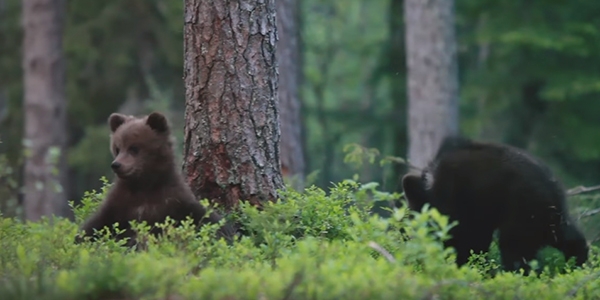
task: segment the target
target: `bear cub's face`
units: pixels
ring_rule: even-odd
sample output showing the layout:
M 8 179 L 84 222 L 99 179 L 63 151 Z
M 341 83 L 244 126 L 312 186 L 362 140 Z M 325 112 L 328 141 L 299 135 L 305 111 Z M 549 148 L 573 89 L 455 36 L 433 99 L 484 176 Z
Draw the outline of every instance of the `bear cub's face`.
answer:
M 170 129 L 167 121 L 164 115 L 156 112 L 141 118 L 115 113 L 111 114 L 108 121 L 111 132 L 111 152 L 114 158 L 111 167 L 114 173 L 121 179 L 138 178 L 142 177 L 146 174 L 150 174 L 158 172 L 172 161 L 172 152 L 170 138 Z

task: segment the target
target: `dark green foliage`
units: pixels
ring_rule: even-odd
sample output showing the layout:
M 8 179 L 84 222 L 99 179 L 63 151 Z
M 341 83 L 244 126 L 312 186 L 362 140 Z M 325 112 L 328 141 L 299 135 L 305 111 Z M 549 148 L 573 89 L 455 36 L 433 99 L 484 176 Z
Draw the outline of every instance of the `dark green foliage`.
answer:
M 600 86 L 600 76 L 597 71 L 600 64 L 599 48 L 600 24 L 593 11 L 600 9 L 600 2 L 579 0 L 575 1 L 457 1 L 458 25 L 461 48 L 461 72 L 463 76 L 462 94 L 464 100 L 462 104 L 464 129 L 474 136 L 483 136 L 527 148 L 553 165 L 568 184 L 596 184 L 600 181 L 598 164 L 600 156 L 598 121 Z
M 8 156 L 5 154 L 0 154 L 0 197 L 4 197 L 4 201 L 0 201 L 0 211 L 5 213 L 5 215 L 9 216 L 18 215 L 20 211 L 18 204 L 18 199 L 17 197 L 19 189 L 19 184 L 17 180 L 18 171 L 17 170 L 14 163 L 10 163 Z M 0 144 L 2 143 L 0 140 Z

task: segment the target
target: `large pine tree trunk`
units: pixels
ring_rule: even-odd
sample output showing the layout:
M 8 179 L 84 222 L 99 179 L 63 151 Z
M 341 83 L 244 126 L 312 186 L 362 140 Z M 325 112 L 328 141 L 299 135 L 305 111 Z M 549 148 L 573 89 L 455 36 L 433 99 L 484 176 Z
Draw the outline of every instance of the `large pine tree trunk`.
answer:
M 281 127 L 281 141 L 280 145 L 281 167 L 283 176 L 291 180 L 294 187 L 298 189 L 302 188 L 305 165 L 301 131 L 302 127 L 300 112 L 301 107 L 299 96 L 299 90 L 301 74 L 300 62 L 299 27 L 298 21 L 299 5 L 297 0 L 278 0 L 277 5 L 277 33 L 278 37 L 277 56 L 279 78 L 278 89 Z
M 408 157 L 412 165 L 419 168 L 424 167 L 430 159 L 434 156 L 441 141 L 446 135 L 458 133 L 458 83 L 457 50 L 455 35 L 454 12 L 454 0 L 404 0 L 404 10 L 406 29 L 406 41 L 408 77 L 408 120 L 409 144 Z
M 66 128 L 65 67 L 62 47 L 64 11 L 65 4 L 63 0 L 22 0 L 24 34 L 23 55 L 24 85 L 25 136 L 25 145 L 28 149 L 25 164 L 24 179 L 25 189 L 24 193 L 25 213 L 26 219 L 34 221 L 51 214 L 64 215 L 67 209 L 66 188 L 66 162 L 65 157 L 67 133 Z M 60 151 L 59 155 L 55 156 L 56 150 Z
M 279 150 L 280 131 L 277 98 L 277 76 L 275 60 L 276 29 L 274 0 L 241 2 L 235 1 L 185 0 L 184 52 L 184 75 L 186 94 L 184 164 L 183 168 L 192 189 L 199 198 L 207 198 L 228 209 L 234 208 L 240 200 L 246 200 L 255 205 L 260 205 L 262 201 L 276 199 L 276 190 L 283 187 L 280 165 Z

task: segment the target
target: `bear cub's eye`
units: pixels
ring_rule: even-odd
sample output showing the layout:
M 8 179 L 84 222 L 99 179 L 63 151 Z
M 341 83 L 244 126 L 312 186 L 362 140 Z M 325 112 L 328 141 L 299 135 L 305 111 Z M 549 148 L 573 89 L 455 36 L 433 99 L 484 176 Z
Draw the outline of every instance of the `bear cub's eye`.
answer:
M 114 151 L 116 156 L 117 155 L 118 155 L 120 151 L 120 150 L 117 146 Z
M 134 155 L 138 154 L 139 150 L 140 149 L 136 146 L 130 146 L 128 150 L 130 154 Z

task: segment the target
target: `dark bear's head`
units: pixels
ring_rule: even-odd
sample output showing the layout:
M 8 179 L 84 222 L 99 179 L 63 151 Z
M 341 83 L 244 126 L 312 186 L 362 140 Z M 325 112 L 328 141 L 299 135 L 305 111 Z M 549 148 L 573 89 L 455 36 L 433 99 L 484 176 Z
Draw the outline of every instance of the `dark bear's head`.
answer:
M 114 173 L 121 179 L 143 179 L 149 176 L 156 176 L 163 172 L 167 171 L 173 163 L 173 154 L 172 143 L 170 133 L 170 126 L 166 118 L 162 113 L 154 112 L 144 117 L 138 118 L 116 113 L 111 114 L 108 121 L 111 132 L 111 141 L 110 145 L 112 154 L 114 158 L 111 167 Z
M 576 265 L 581 265 L 588 260 L 589 252 L 589 246 L 585 237 L 581 231 L 576 226 L 573 221 L 569 219 L 565 222 L 560 223 L 559 231 L 563 234 L 560 234 L 558 240 L 554 246 L 562 250 L 566 260 L 574 256 Z
M 402 180 L 402 184 L 405 198 L 407 199 L 408 205 L 410 209 L 416 211 L 420 211 L 425 204 L 429 202 L 429 196 L 428 189 L 432 186 L 433 182 L 426 182 L 429 180 L 433 180 L 432 176 L 427 176 L 429 173 L 426 172 L 422 174 L 409 173 L 404 176 Z

